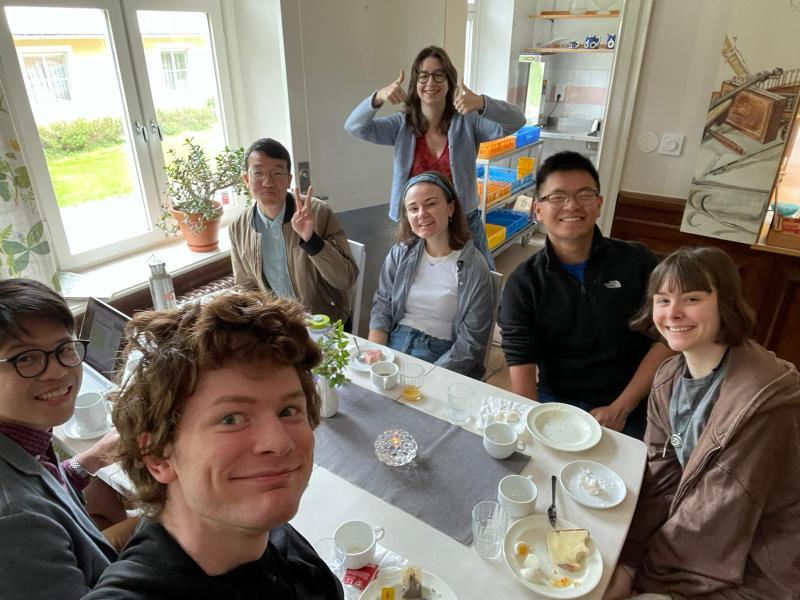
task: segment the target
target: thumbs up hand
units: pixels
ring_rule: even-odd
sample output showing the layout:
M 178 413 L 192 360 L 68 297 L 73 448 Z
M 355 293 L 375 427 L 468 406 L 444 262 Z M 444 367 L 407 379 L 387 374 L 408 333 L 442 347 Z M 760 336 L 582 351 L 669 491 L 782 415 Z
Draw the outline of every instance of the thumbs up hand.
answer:
M 462 81 L 460 88 L 462 93 L 455 95 L 454 104 L 455 107 L 458 112 L 463 115 L 473 111 L 482 111 L 485 107 L 485 100 L 483 96 L 476 94 L 468 88 Z
M 404 70 L 401 70 L 399 75 L 395 80 L 385 87 L 376 92 L 373 98 L 372 104 L 373 108 L 379 108 L 387 100 L 394 105 L 405 102 L 406 98 L 406 94 L 402 87 L 403 82 L 405 77 Z

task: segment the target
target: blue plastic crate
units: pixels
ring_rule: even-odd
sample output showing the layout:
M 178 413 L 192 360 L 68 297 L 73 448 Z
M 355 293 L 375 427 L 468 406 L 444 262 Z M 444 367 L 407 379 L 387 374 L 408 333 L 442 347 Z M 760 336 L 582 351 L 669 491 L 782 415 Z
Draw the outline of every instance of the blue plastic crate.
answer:
M 486 222 L 497 225 L 506 227 L 506 240 L 522 229 L 528 224 L 528 217 L 527 213 L 515 211 L 508 209 L 496 209 L 486 214 Z
M 515 135 L 517 148 L 539 141 L 541 129 L 539 126 L 531 125 L 524 125 Z

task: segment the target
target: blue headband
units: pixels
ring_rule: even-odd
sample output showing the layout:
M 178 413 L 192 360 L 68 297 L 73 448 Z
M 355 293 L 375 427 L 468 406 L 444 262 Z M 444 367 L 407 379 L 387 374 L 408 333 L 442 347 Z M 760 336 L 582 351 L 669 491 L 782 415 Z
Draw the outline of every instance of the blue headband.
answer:
M 451 188 L 441 176 L 433 172 L 424 172 L 409 179 L 405 185 L 403 192 L 403 197 L 404 199 L 409 189 L 415 185 L 421 183 L 431 183 L 437 186 L 443 190 L 447 199 L 453 198 L 453 194 Z

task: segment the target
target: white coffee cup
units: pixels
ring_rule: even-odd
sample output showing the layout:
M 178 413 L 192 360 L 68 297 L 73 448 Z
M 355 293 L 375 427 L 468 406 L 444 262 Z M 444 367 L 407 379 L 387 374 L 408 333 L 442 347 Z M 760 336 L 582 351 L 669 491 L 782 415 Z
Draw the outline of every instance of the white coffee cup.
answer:
M 504 459 L 508 457 L 516 451 L 525 451 L 525 444 L 518 437 L 516 430 L 507 423 L 499 422 L 495 422 L 487 426 L 484 431 L 483 438 L 483 445 L 487 452 L 493 457 L 499 459 Z
M 346 554 L 345 567 L 349 569 L 358 569 L 372 562 L 374 558 L 376 543 L 383 538 L 385 531 L 383 527 L 373 527 L 362 521 L 347 521 L 339 526 L 334 535 L 334 539 L 337 545 L 344 549 Z
M 531 476 L 509 475 L 500 480 L 498 487 L 498 502 L 505 510 L 508 515 L 513 518 L 520 518 L 528 515 L 533 511 L 538 491 L 536 486 Z
M 92 432 L 100 430 L 107 426 L 108 411 L 104 397 L 101 393 L 95 392 L 86 392 L 78 396 L 75 404 L 74 417 L 76 423 L 79 430 L 83 432 Z
M 370 368 L 370 378 L 374 387 L 380 391 L 385 391 L 393 388 L 399 383 L 400 375 L 400 369 L 394 362 L 386 361 L 380 361 L 372 364 Z

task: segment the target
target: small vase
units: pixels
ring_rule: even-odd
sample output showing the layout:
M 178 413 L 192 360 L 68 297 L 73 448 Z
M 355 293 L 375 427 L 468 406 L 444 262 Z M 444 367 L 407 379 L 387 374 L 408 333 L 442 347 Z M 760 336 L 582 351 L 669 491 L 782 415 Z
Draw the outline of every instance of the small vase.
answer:
M 326 378 L 320 377 L 317 381 L 317 389 L 321 399 L 320 416 L 324 418 L 328 418 L 333 416 L 338 412 L 339 398 L 337 389 L 329 386 Z

